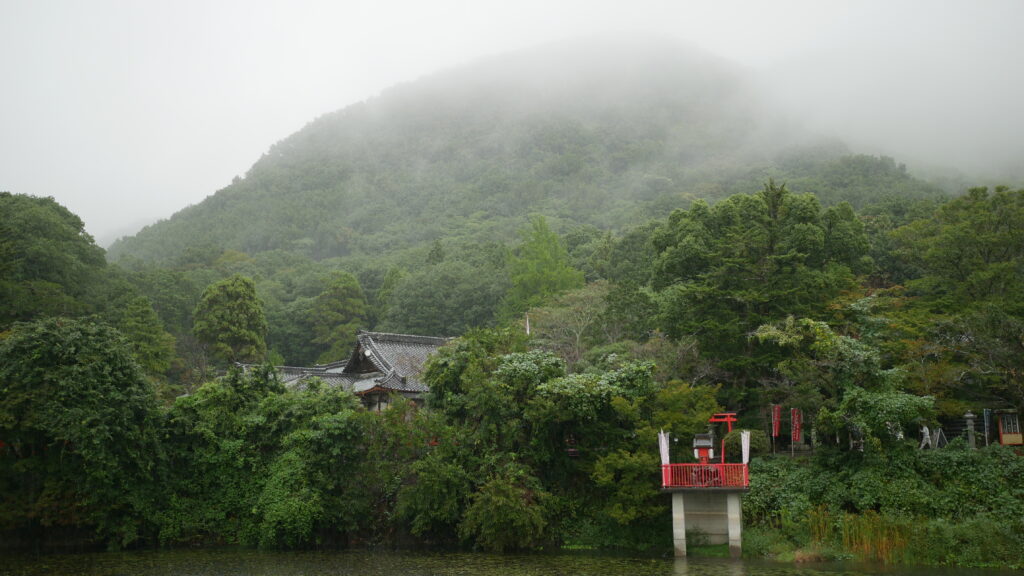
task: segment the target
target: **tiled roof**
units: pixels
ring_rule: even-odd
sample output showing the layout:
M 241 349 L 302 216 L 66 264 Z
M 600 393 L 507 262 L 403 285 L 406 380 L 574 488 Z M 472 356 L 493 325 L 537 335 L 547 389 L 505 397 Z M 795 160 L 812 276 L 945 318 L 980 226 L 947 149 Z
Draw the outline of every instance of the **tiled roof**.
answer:
M 278 377 L 284 385 L 302 388 L 310 378 L 318 378 L 329 386 L 341 386 L 358 394 L 377 388 L 409 393 L 429 392 L 429 388 L 421 379 L 421 372 L 429 356 L 451 339 L 438 337 L 359 331 L 357 335 L 357 344 L 350 359 L 307 367 L 281 366 L 275 367 Z
M 360 331 L 357 335 L 358 344 L 357 351 L 362 350 L 363 355 L 384 375 L 376 380 L 381 387 L 398 391 L 419 392 L 429 391 L 429 387 L 421 380 L 421 373 L 428 357 L 440 347 L 450 340 L 446 338 L 411 335 Z M 351 359 L 348 366 L 352 366 Z
M 320 363 L 314 367 L 318 369 L 322 369 L 328 373 L 342 373 L 348 362 L 348 358 L 344 360 L 342 360 L 320 365 Z

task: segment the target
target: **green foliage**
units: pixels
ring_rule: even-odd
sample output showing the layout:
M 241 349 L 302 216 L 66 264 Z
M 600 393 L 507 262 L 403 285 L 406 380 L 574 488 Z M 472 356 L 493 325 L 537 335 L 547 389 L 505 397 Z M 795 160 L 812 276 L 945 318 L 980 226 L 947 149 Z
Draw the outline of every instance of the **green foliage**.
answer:
M 438 441 L 444 441 L 447 448 L 435 449 L 412 465 L 411 470 L 415 482 L 402 488 L 398 501 L 397 513 L 409 522 L 412 534 L 432 540 L 455 541 L 455 530 L 464 514 L 468 497 L 472 492 L 472 479 L 459 459 L 459 451 L 451 449 L 451 436 L 442 436 Z
M 71 316 L 98 311 L 100 306 L 89 298 L 102 281 L 105 267 L 104 252 L 85 231 L 82 220 L 51 198 L 41 198 L 0 192 L 0 262 L 0 330 L 17 321 L 27 321 L 49 316 Z
M 670 433 L 673 438 L 690 438 L 695 434 L 706 431 L 708 418 L 723 410 L 716 400 L 717 387 L 694 385 L 683 381 L 674 380 L 665 384 L 656 394 L 654 408 L 651 419 L 652 426 Z
M 999 447 L 968 451 L 962 443 L 952 443 L 948 449 L 932 451 L 908 449 L 872 455 L 826 453 L 807 463 L 787 459 L 754 460 L 751 465 L 751 488 L 743 503 L 745 519 L 756 527 L 773 529 L 788 541 L 790 547 L 809 547 L 825 555 L 844 554 L 888 563 L 951 564 L 974 566 L 1021 566 L 1021 503 L 1018 479 L 1024 464 L 1011 450 Z M 770 546 L 777 553 L 786 549 L 786 543 L 775 541 Z
M 274 148 L 247 175 L 202 203 L 117 245 L 120 264 L 108 267 L 78 218 L 51 200 L 0 193 L 0 331 L 0 419 L 0 531 L 44 538 L 79 535 L 115 546 L 149 540 L 170 544 L 238 544 L 277 548 L 391 544 L 408 538 L 501 551 L 564 545 L 668 549 L 668 502 L 657 489 L 656 431 L 688 440 L 723 403 L 754 424 L 756 408 L 772 402 L 804 409 L 817 450 L 807 463 L 755 459 L 745 506 L 758 553 L 875 559 L 880 561 L 1021 565 L 1021 459 L 1002 449 L 914 452 L 899 435 L 935 417 L 1024 402 L 1022 191 L 977 189 L 948 202 L 887 157 L 843 156 L 840 150 L 805 149 L 758 159 L 736 155 L 749 121 L 738 111 L 716 111 L 734 130 L 713 134 L 693 123 L 722 98 L 696 98 L 688 76 L 638 109 L 608 95 L 639 84 L 608 85 L 600 101 L 570 96 L 523 113 L 515 96 L 485 92 L 457 101 L 437 85 L 430 106 L 409 107 L 421 87 L 318 120 Z M 206 383 L 208 350 L 223 363 L 265 359 L 300 364 L 343 358 L 359 327 L 437 335 L 465 335 L 439 351 L 423 375 L 431 390 L 423 411 L 396 397 L 384 413 L 367 412 L 351 394 L 315 380 L 286 390 L 266 368 Z M 14 321 L 97 312 L 127 338 L 91 320 Z M 171 405 L 161 419 L 145 376 Z M 518 325 L 528 309 L 534 331 L 530 341 Z M 769 174 L 789 181 L 752 193 Z M 507 246 L 528 214 L 531 218 L 514 251 Z M 753 451 L 765 452 L 765 435 L 757 432 Z M 734 432 L 727 453 L 740 453 Z
M 1017 407 L 1024 405 L 1024 367 L 1021 363 L 1024 344 L 1020 336 L 1024 320 L 1024 304 L 1019 297 L 1024 291 L 1024 191 L 998 188 L 991 194 L 986 188 L 974 188 L 965 196 L 944 204 L 927 217 L 898 228 L 891 234 L 897 244 L 894 252 L 909 277 L 908 293 L 915 297 L 898 316 L 918 325 L 919 343 L 908 350 L 907 364 L 929 366 L 930 371 L 919 371 L 927 386 L 954 402 L 952 410 L 962 410 L 964 403 L 992 402 Z
M 256 295 L 254 282 L 250 279 L 237 275 L 213 284 L 206 288 L 195 310 L 193 330 L 197 339 L 211 348 L 213 354 L 224 362 L 259 362 L 265 357 L 267 328 L 262 306 Z
M 605 297 L 605 307 L 601 320 L 601 327 L 607 340 L 612 343 L 624 339 L 639 341 L 647 339 L 653 330 L 658 310 L 654 296 L 647 290 L 632 281 L 628 281 L 610 286 Z
M 755 457 L 767 454 L 771 451 L 771 442 L 767 434 L 761 430 L 746 430 L 750 435 L 750 453 L 751 457 Z M 726 434 L 723 439 L 725 443 L 728 461 L 740 462 L 742 455 L 741 433 L 745 430 L 735 429 L 731 432 Z
M 753 346 L 748 334 L 761 325 L 794 314 L 816 316 L 824 313 L 828 301 L 853 285 L 853 274 L 864 267 L 862 258 L 867 248 L 861 225 L 847 205 L 823 211 L 812 195 L 796 196 L 770 181 L 759 194 L 733 196 L 713 207 L 698 201 L 688 211 L 674 211 L 667 224 L 656 232 L 652 241 L 658 253 L 654 265 L 653 286 L 661 291 L 661 326 L 673 339 L 691 335 L 699 342 L 702 353 L 716 360 L 720 366 L 733 372 L 733 377 L 749 380 L 773 363 L 771 351 Z
M 790 154 L 779 160 L 780 167 L 787 175 L 788 184 L 794 191 L 815 193 L 825 204 L 838 204 L 846 201 L 858 209 L 874 204 L 898 201 L 913 201 L 943 199 L 945 195 L 938 186 L 913 178 L 904 164 L 897 164 L 893 158 L 885 156 L 878 157 L 860 154 L 835 157 L 814 158 L 813 154 Z
M 530 228 L 522 233 L 522 243 L 509 264 L 511 287 L 502 305 L 502 313 L 505 318 L 515 317 L 532 307 L 543 305 L 549 298 L 571 289 L 581 287 L 584 283 L 583 274 L 571 266 L 567 252 L 560 239 L 548 226 L 545 217 L 535 216 L 530 219 Z
M 506 353 L 517 348 L 507 331 L 489 331 L 462 338 L 441 349 L 427 367 L 426 378 L 432 389 L 429 405 L 441 411 L 453 427 L 439 440 L 440 446 L 422 464 L 423 477 L 404 491 L 403 510 L 422 534 L 449 540 L 456 524 L 461 538 L 473 537 L 476 545 L 491 549 L 507 549 L 570 538 L 576 544 L 645 549 L 664 542 L 666 523 L 653 522 L 666 514 L 667 506 L 658 489 L 656 437 L 659 426 L 684 435 L 703 428 L 709 415 L 718 409 L 713 388 L 692 386 L 677 381 L 664 386 L 654 382 L 652 363 L 624 361 L 603 371 L 565 375 L 563 361 L 553 354 L 539 351 Z M 509 517 L 514 526 L 500 524 L 507 520 L 485 518 L 481 501 L 520 509 Z M 498 540 L 498 530 L 515 532 Z
M 618 334 L 619 330 L 606 322 L 609 317 L 605 314 L 609 288 L 605 281 L 597 281 L 583 287 L 566 293 L 557 297 L 547 306 L 531 309 L 529 315 L 531 330 L 535 342 L 548 350 L 558 353 L 566 363 L 570 370 L 582 360 L 592 342 L 609 341 L 611 334 Z
M 66 527 L 85 529 L 89 537 L 114 547 L 129 545 L 149 532 L 156 505 L 162 447 L 156 434 L 159 426 L 153 389 L 135 362 L 130 346 L 113 328 L 93 321 L 54 318 L 16 326 L 0 341 L 0 436 L 6 447 L 0 450 L 0 530 L 45 540 Z
M 178 398 L 169 411 L 166 442 L 170 459 L 167 503 L 161 513 L 161 540 L 167 542 L 222 541 L 272 547 L 309 547 L 324 535 L 357 529 L 368 508 L 356 489 L 356 479 L 367 476 L 360 467 L 366 460 L 365 434 L 369 423 L 362 419 L 359 403 L 350 393 L 313 384 L 302 390 L 285 390 L 269 372 L 260 370 L 248 375 L 234 370 L 224 379 L 203 385 L 192 395 Z
M 460 538 L 473 542 L 476 546 L 489 551 L 499 552 L 541 547 L 550 537 L 551 495 L 543 490 L 537 478 L 531 476 L 527 470 L 513 463 L 499 470 L 472 495 L 459 529 Z
M 508 287 L 502 271 L 488 266 L 481 267 L 464 261 L 449 259 L 419 271 L 411 273 L 396 281 L 392 291 L 388 297 L 387 310 L 382 319 L 380 328 L 389 331 L 419 334 L 442 335 L 459 335 L 473 328 L 488 327 L 494 323 L 496 311 Z
M 372 310 L 373 324 L 376 324 L 378 320 L 387 316 L 395 288 L 405 275 L 404 270 L 394 267 L 389 269 L 384 276 L 380 286 L 374 297 Z
M 260 518 L 258 529 L 258 542 L 261 547 L 285 547 L 292 548 L 311 541 L 314 533 L 314 529 L 324 516 L 323 503 L 318 492 L 309 485 L 309 469 L 296 451 L 286 451 L 271 463 L 267 472 L 266 482 L 254 508 L 255 512 Z
M 325 290 L 315 300 L 312 310 L 313 342 L 325 348 L 317 361 L 324 363 L 340 360 L 347 357 L 356 341 L 356 332 L 367 325 L 368 306 L 358 281 L 351 273 L 339 272 L 332 276 Z
M 658 456 L 654 451 L 630 452 L 620 450 L 603 457 L 594 465 L 593 480 L 597 486 L 605 489 L 611 495 L 604 503 L 604 511 L 612 519 L 622 525 L 647 522 L 657 518 L 664 511 L 664 504 L 657 501 L 658 490 L 656 482 L 652 482 L 652 475 L 656 475 L 659 470 Z
M 902 255 L 924 272 L 924 276 L 912 283 L 921 291 L 950 305 L 956 302 L 1015 299 L 1022 289 L 1021 268 L 1024 264 L 1024 190 L 1014 191 L 1000 187 L 993 194 L 984 188 L 973 188 L 967 195 L 944 204 L 929 218 L 916 221 L 895 231 L 895 236 L 905 250 Z
M 465 395 L 468 389 L 496 367 L 496 359 L 508 353 L 525 351 L 525 336 L 519 329 L 501 329 L 472 331 L 440 349 L 427 363 L 424 369 L 423 379 L 429 386 L 431 391 L 427 400 L 428 406 L 438 409 L 457 422 L 465 415 Z
M 825 441 L 842 433 L 860 441 L 890 445 L 902 438 L 902 431 L 911 425 L 926 421 L 933 415 L 934 399 L 926 396 L 918 396 L 901 391 L 902 372 L 882 369 L 879 353 L 864 342 L 837 334 L 825 323 L 807 319 L 788 318 L 782 325 L 762 325 L 754 335 L 763 342 L 771 342 L 792 350 L 791 356 L 779 364 L 779 371 L 789 379 L 791 387 L 786 393 L 786 400 L 809 412 L 816 403 L 819 409 L 813 425 Z
M 129 301 L 123 312 L 119 327 L 131 344 L 136 360 L 147 375 L 159 378 L 169 369 L 174 356 L 174 337 L 165 331 L 161 322 L 148 299 L 143 296 L 138 296 Z

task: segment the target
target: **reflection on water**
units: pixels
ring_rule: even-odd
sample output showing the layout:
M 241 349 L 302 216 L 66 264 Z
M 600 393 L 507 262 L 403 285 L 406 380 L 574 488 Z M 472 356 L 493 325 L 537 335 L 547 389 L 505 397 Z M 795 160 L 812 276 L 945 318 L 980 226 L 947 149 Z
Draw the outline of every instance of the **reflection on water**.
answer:
M 263 552 L 247 550 L 182 550 L 174 551 L 53 555 L 39 556 L 0 556 L 0 576 L 66 576 L 350 576 L 685 576 L 862 576 L 870 574 L 883 574 L 895 576 L 960 576 L 975 575 L 996 576 L 1002 572 L 989 570 L 884 568 L 833 564 L 798 565 L 710 559 L 639 558 L 593 555 L 495 555 L 468 553 L 350 552 Z

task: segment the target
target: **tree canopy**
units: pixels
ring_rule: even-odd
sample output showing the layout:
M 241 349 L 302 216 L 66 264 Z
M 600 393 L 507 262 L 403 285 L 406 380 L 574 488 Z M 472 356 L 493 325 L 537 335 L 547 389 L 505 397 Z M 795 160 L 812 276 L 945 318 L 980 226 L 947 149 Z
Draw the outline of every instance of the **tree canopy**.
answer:
M 265 359 L 267 326 L 261 303 L 257 297 L 253 280 L 235 274 L 228 279 L 212 284 L 205 289 L 194 313 L 194 332 L 199 341 L 207 345 L 215 357 L 226 362 L 260 362 Z
M 0 529 L 40 537 L 49 526 L 91 527 L 95 538 L 124 546 L 148 534 L 154 508 L 162 447 L 158 436 L 159 422 L 154 391 L 135 361 L 129 343 L 111 327 L 94 321 L 55 317 L 30 323 L 16 324 L 0 342 L 0 438 L 6 446 L 0 452 Z
M 41 198 L 0 192 L 0 262 L 0 329 L 16 321 L 25 321 L 53 315 L 74 315 L 98 311 L 93 299 L 106 264 L 103 251 L 85 231 L 82 220 L 51 198 Z

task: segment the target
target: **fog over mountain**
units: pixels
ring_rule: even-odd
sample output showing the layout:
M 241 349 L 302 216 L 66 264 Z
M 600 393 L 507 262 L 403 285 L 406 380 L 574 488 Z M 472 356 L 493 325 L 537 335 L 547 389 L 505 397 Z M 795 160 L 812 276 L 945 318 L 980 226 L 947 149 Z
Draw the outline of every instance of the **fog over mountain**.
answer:
M 776 2 L 568 1 L 555 4 L 527 0 L 518 3 L 438 1 L 427 4 L 393 0 L 366 5 L 320 2 L 182 2 L 160 5 L 101 0 L 96 2 L 0 3 L 0 75 L 5 85 L 0 104 L 0 190 L 54 197 L 83 217 L 89 230 L 103 241 L 194 204 L 248 170 L 261 153 L 314 118 L 375 96 L 389 87 L 491 57 L 587 37 L 662 38 L 693 44 L 742 70 L 743 81 L 758 82 L 757 94 L 780 105 L 796 126 L 844 142 L 856 153 L 893 155 L 917 174 L 940 177 L 951 188 L 977 182 L 1019 185 L 1021 146 L 1024 52 L 1015 26 L 1024 19 L 1024 5 L 1014 1 L 817 2 L 798 0 Z
M 472 242 L 510 241 L 532 212 L 552 217 L 560 230 L 579 224 L 612 231 L 658 218 L 697 199 L 718 200 L 731 194 L 756 190 L 771 177 L 788 182 L 795 193 L 814 192 L 826 205 L 846 200 L 858 207 L 896 195 L 933 196 L 940 192 L 911 177 L 890 159 L 851 156 L 842 142 L 807 131 L 765 97 L 750 71 L 693 46 L 673 40 L 600 36 L 551 44 L 484 59 L 391 88 L 375 98 L 322 116 L 276 144 L 241 178 L 197 204 L 112 245 L 111 256 L 169 260 L 218 248 L 253 254 L 273 250 L 295 251 L 317 259 L 363 255 L 372 257 L 412 248 L 437 239 L 461 237 Z

